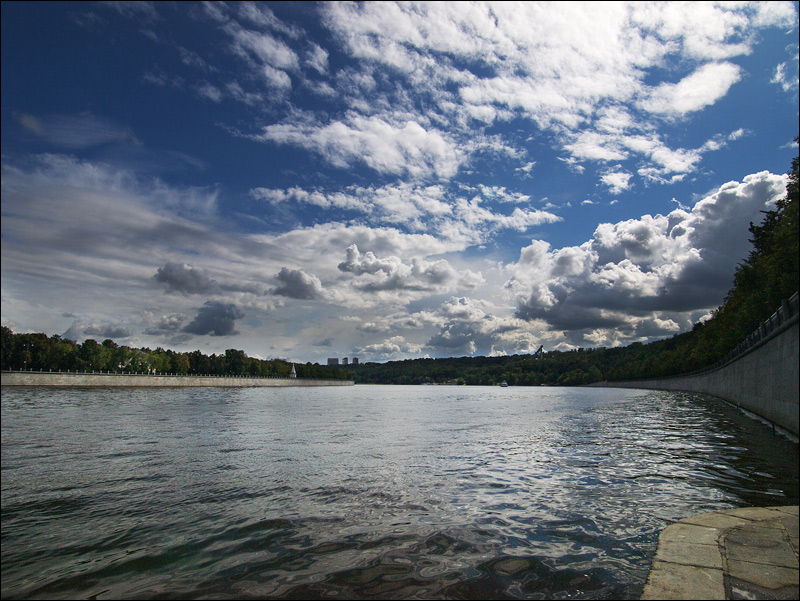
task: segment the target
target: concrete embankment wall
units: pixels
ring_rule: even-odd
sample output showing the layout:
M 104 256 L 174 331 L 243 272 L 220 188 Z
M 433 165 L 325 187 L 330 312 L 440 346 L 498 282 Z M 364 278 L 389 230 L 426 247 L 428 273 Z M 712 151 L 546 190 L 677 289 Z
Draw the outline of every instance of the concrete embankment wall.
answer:
M 657 379 L 617 382 L 596 383 L 591 386 L 636 388 L 700 392 L 722 398 L 771 422 L 797 436 L 800 399 L 800 374 L 798 370 L 800 341 L 798 337 L 798 322 L 796 314 L 794 319 L 775 335 L 763 341 L 733 361 L 715 370 L 700 374 Z
M 2 386 L 39 386 L 62 387 L 275 387 L 348 386 L 355 384 L 350 380 L 327 380 L 305 379 L 197 376 L 122 374 L 44 372 L 1 372 L 0 377 Z

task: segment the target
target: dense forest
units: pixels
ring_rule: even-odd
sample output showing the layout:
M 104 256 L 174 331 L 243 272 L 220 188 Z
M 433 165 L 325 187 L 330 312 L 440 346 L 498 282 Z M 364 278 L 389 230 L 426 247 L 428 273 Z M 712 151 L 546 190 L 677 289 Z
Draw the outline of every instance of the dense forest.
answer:
M 689 372 L 712 364 L 725 356 L 798 290 L 798 239 L 798 190 L 800 162 L 800 157 L 793 159 L 786 195 L 773 210 L 765 211 L 761 225 L 750 224 L 752 251 L 736 269 L 732 288 L 722 304 L 707 321 L 696 324 L 691 331 L 648 344 L 635 343 L 626 347 L 589 349 L 497 357 L 428 358 L 331 368 L 309 363 L 296 365 L 297 376 L 302 378 L 353 379 L 358 383 L 414 384 L 445 383 L 492 385 L 504 380 L 510 385 L 578 385 L 604 380 L 620 380 L 666 376 Z M 132 373 L 160 373 L 287 377 L 292 365 L 282 360 L 263 360 L 247 357 L 242 350 L 229 349 L 222 355 L 205 355 L 198 351 L 188 352 L 120 346 L 109 339 L 99 343 L 91 338 L 82 343 L 43 334 L 16 334 L 3 325 L 0 338 L 2 369 L 121 371 Z
M 695 325 L 691 331 L 648 344 L 637 343 L 621 348 L 580 349 L 566 352 L 555 351 L 544 354 L 497 357 L 470 357 L 439 359 L 418 359 L 377 364 L 369 363 L 347 367 L 356 383 L 384 383 L 401 384 L 452 383 L 486 385 L 497 384 L 504 380 L 510 385 L 576 385 L 605 380 L 609 381 L 667 376 L 691 372 L 714 363 L 723 358 L 781 306 L 782 302 L 798 291 L 799 256 L 798 241 L 798 190 L 800 158 L 796 157 L 792 162 L 786 196 L 780 200 L 774 210 L 765 211 L 761 225 L 750 224 L 752 249 L 749 255 L 736 269 L 732 288 L 721 305 L 708 320 Z
M 16 334 L 3 325 L 0 337 L 2 370 L 100 371 L 107 372 L 180 374 L 185 375 L 224 375 L 266 377 L 289 377 L 292 364 L 282 360 L 263 360 L 249 357 L 241 350 L 229 349 L 223 354 L 205 355 L 198 350 L 190 352 L 177 352 L 160 348 L 133 348 L 118 345 L 108 338 L 101 343 L 89 338 L 80 344 L 56 335 L 49 337 L 42 333 Z M 349 379 L 349 374 L 341 369 L 307 363 L 295 365 L 297 376 L 301 378 L 332 379 Z

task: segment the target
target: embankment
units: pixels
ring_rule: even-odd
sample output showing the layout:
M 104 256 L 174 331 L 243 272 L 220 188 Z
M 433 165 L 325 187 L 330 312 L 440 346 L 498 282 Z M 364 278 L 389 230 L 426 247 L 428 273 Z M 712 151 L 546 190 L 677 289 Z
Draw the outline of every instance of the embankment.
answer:
M 61 387 L 272 387 L 347 386 L 355 384 L 350 380 L 326 380 L 291 378 L 266 378 L 244 377 L 163 375 L 96 373 L 41 372 L 27 371 L 29 372 L 2 372 L 0 376 L 2 386 L 38 386 Z
M 800 398 L 800 380 L 798 351 L 800 344 L 798 337 L 798 315 L 796 309 L 792 315 L 783 320 L 781 324 L 762 336 L 746 350 L 720 367 L 704 372 L 666 378 L 618 382 L 599 382 L 590 386 L 653 389 L 698 392 L 716 396 L 763 418 L 797 436 Z

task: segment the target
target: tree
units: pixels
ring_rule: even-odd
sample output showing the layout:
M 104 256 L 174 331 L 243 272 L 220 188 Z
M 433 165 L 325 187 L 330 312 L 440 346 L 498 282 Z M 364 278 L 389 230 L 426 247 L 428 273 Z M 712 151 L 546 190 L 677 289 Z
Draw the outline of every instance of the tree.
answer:
M 108 370 L 112 354 L 110 349 L 102 345 L 98 344 L 96 340 L 90 338 L 85 340 L 78 350 L 78 368 L 86 370 L 99 371 L 103 371 Z

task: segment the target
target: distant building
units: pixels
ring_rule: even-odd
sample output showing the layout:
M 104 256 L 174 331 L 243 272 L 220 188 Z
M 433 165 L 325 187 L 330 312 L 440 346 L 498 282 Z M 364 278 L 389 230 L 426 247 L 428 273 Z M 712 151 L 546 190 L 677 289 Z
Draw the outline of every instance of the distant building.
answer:
M 338 366 L 339 364 L 339 359 L 337 358 L 328 358 L 327 361 L 327 365 L 330 366 Z
M 352 360 L 352 365 L 358 365 L 359 363 L 359 359 L 357 357 L 353 357 Z
M 296 379 L 297 377 L 295 366 L 296 365 L 292 364 L 291 371 L 289 377 L 291 379 Z
M 346 357 L 345 356 L 342 360 L 342 364 L 346 366 L 347 364 L 348 366 L 348 358 Z

